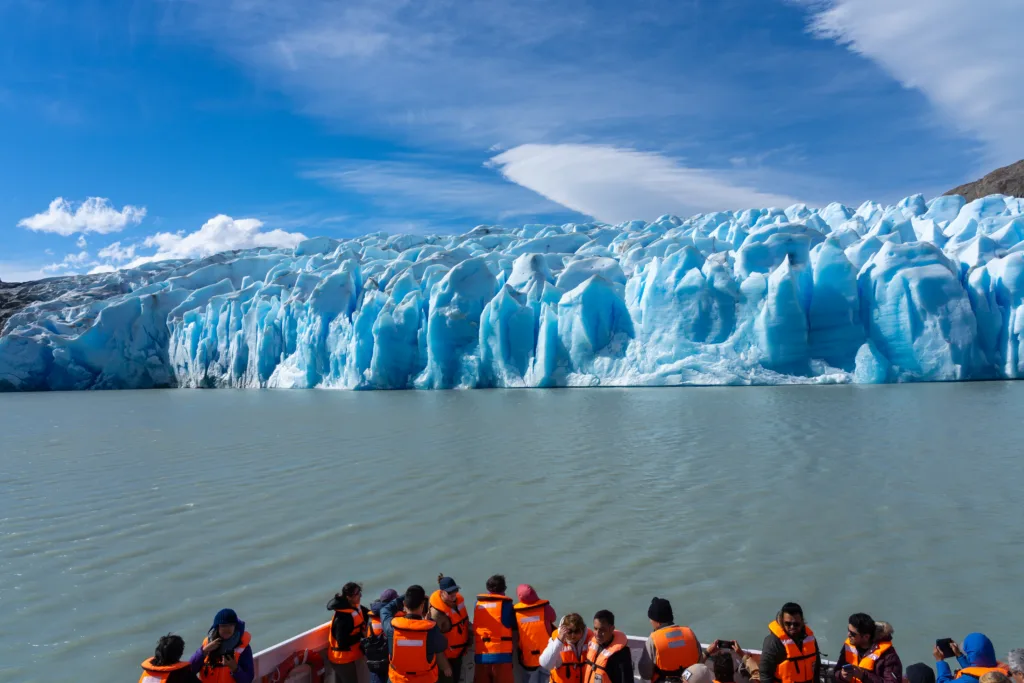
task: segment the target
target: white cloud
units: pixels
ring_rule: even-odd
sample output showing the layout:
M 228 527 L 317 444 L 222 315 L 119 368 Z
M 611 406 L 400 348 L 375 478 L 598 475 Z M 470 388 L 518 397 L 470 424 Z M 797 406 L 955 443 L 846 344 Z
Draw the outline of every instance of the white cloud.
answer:
M 121 242 L 117 241 L 101 249 L 97 252 L 99 258 L 115 263 L 119 263 L 131 260 L 136 256 L 136 245 L 127 245 L 122 247 Z
M 76 245 L 81 249 L 85 249 L 87 245 L 87 241 L 84 235 L 80 235 L 76 241 Z
M 735 172 L 717 172 L 683 166 L 679 161 L 659 154 L 609 146 L 574 144 L 547 145 L 529 144 L 515 147 L 492 158 L 490 162 L 509 180 L 532 190 L 564 206 L 603 221 L 614 223 L 634 219 L 652 219 L 662 214 L 673 213 L 684 216 L 699 212 L 775 206 L 784 207 L 797 202 L 793 198 L 761 191 L 749 186 L 749 182 Z
M 90 254 L 84 250 L 76 254 L 67 254 L 61 262 L 57 263 L 53 263 L 42 267 L 41 271 L 45 273 L 72 272 L 86 264 L 90 258 Z
M 58 196 L 50 204 L 46 211 L 18 221 L 18 226 L 39 232 L 46 232 L 69 236 L 74 234 L 91 232 L 105 234 L 121 231 L 129 225 L 141 223 L 146 214 L 146 208 L 126 205 L 119 211 L 105 198 L 91 197 L 74 208 L 72 203 Z
M 906 87 L 918 89 L 958 128 L 986 143 L 990 163 L 1003 163 L 1024 157 L 1024 128 L 1019 124 L 1024 116 L 1024 90 L 1019 85 L 1024 56 L 1020 49 L 1020 27 L 1024 26 L 1024 3 L 1019 0 L 986 0 L 982 3 L 959 0 L 828 0 L 810 4 L 813 8 L 811 27 L 818 35 L 831 39 L 876 62 Z
M 117 270 L 114 266 L 105 264 L 95 266 L 88 271 L 88 274 L 100 274 L 113 272 Z
M 225 251 L 258 247 L 268 247 L 291 248 L 306 238 L 302 233 L 279 230 L 262 231 L 263 223 L 256 219 L 234 219 L 225 215 L 218 215 L 206 222 L 200 229 L 190 233 L 179 232 L 175 233 L 157 233 L 147 238 L 142 244 L 146 247 L 157 247 L 156 253 L 138 258 L 131 262 L 128 268 L 147 262 L 171 259 L 201 258 Z

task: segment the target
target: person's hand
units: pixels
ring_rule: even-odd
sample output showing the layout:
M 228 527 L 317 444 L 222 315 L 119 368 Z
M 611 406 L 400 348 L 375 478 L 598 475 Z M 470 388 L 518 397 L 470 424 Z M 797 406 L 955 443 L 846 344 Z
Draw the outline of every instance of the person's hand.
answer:
M 708 647 L 706 651 L 707 655 L 712 655 L 718 651 L 718 645 L 717 640 L 711 643 Z
M 234 657 L 230 655 L 226 655 L 223 660 L 225 664 L 229 669 L 233 674 L 238 668 L 238 664 Z
M 567 642 L 568 632 L 569 634 L 569 628 L 564 624 L 559 626 L 558 631 L 558 640 L 564 644 Z
M 956 642 L 951 642 L 950 647 L 955 657 L 959 657 L 963 654 L 960 648 Z
M 209 655 L 210 654 L 219 648 L 223 641 L 219 638 L 216 638 L 204 646 L 202 650 L 205 655 Z
M 945 658 L 939 646 L 935 645 L 933 649 L 933 656 L 936 662 L 943 661 Z
M 850 669 L 843 667 L 837 673 L 837 678 L 847 682 L 850 678 Z
M 745 656 L 745 653 L 739 645 L 737 641 L 732 641 L 732 650 L 742 657 Z
M 441 667 L 443 675 L 447 678 L 452 678 L 452 671 L 451 666 L 448 662 L 444 662 Z

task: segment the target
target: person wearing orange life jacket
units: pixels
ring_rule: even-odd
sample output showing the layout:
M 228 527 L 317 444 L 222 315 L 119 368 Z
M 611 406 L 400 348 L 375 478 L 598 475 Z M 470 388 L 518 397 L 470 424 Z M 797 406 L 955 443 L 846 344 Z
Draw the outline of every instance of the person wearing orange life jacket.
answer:
M 388 674 L 389 658 L 386 639 L 383 633 L 380 611 L 383 605 L 397 598 L 399 594 L 393 589 L 384 590 L 379 599 L 371 603 L 368 614 L 367 630 L 361 642 L 370 677 L 370 683 L 388 683 Z M 400 612 L 394 616 L 404 616 L 404 612 Z
M 435 622 L 446 638 L 448 645 L 444 655 L 451 666 L 452 673 L 450 677 L 442 675 L 439 680 L 443 683 L 460 683 L 464 655 L 469 646 L 471 635 L 471 626 L 464 600 L 459 592 L 460 588 L 453 578 L 440 575 L 438 579 L 439 588 L 430 595 L 427 617 Z
M 513 632 L 516 622 L 512 599 L 505 595 L 507 584 L 503 575 L 493 575 L 486 581 L 487 593 L 478 595 L 474 610 L 473 625 L 475 661 L 474 683 L 513 683 Z
M 331 626 L 328 632 L 328 645 L 327 654 L 328 664 L 334 673 L 336 683 L 369 683 L 369 672 L 362 649 L 361 641 L 368 629 L 369 610 L 361 606 L 362 588 L 358 583 L 348 582 L 343 586 L 342 591 L 334 596 L 327 605 L 327 609 L 333 612 Z
M 189 661 L 181 661 L 185 645 L 184 641 L 179 635 L 168 634 L 159 639 L 153 656 L 142 663 L 143 672 L 138 683 L 198 683 L 198 679 L 191 669 Z
M 902 663 L 892 643 L 891 630 L 886 634 L 868 614 L 857 613 L 849 616 L 847 634 L 843 650 L 837 658 L 835 668 L 837 681 L 841 683 L 903 683 L 903 668 Z
M 236 613 L 230 609 L 222 609 L 215 616 L 213 624 L 201 646 L 190 658 L 190 669 L 197 674 L 200 683 L 252 683 L 255 669 L 252 651 L 250 646 L 251 636 L 245 629 L 245 623 L 239 620 Z
M 638 672 L 642 678 L 658 683 L 667 678 L 678 678 L 682 676 L 683 671 L 691 665 L 704 662 L 705 654 L 692 630 L 688 627 L 675 625 L 671 603 L 666 599 L 654 597 L 648 610 L 648 615 L 653 631 L 647 640 L 637 665 Z
M 553 631 L 546 647 L 539 657 L 539 665 L 549 673 L 551 683 L 582 683 L 585 663 L 590 641 L 594 636 L 593 630 L 587 628 L 580 614 L 570 613 L 562 617 L 557 630 Z
M 404 597 L 400 597 L 381 607 L 381 625 L 388 642 L 390 657 L 388 676 L 391 683 L 436 683 L 440 672 L 450 678 L 452 674 L 450 665 L 444 654 L 448 646 L 447 641 L 436 624 L 425 617 L 428 606 L 426 594 L 422 586 L 412 585 L 406 591 Z M 404 610 L 404 616 L 396 616 Z
M 964 683 L 977 683 L 981 676 L 991 671 L 996 671 L 1009 675 L 1009 667 L 996 659 L 994 646 L 988 637 L 980 633 L 972 633 L 965 637 L 962 648 L 955 643 L 951 644 L 961 669 L 954 675 L 949 666 L 945 661 L 941 650 L 936 646 L 934 650 L 934 655 L 936 662 L 937 683 L 948 683 L 954 680 Z
M 765 639 L 762 646 L 762 653 L 759 665 L 759 676 L 761 683 L 816 683 L 820 680 L 821 658 L 813 631 L 806 626 L 802 608 L 798 604 L 790 602 L 785 604 L 769 625 L 769 634 Z
M 540 599 L 533 587 L 527 584 L 522 584 L 517 587 L 517 596 L 520 601 L 513 606 L 516 619 L 516 629 L 519 635 L 518 646 L 518 656 L 521 669 L 520 683 L 544 683 L 549 679 L 548 671 L 540 667 L 540 656 L 548 644 L 551 634 L 555 629 L 556 614 L 548 601 Z
M 615 628 L 614 614 L 607 610 L 600 610 L 594 616 L 594 636 L 589 642 L 584 669 L 583 683 L 633 683 L 634 678 L 633 665 L 626 635 Z

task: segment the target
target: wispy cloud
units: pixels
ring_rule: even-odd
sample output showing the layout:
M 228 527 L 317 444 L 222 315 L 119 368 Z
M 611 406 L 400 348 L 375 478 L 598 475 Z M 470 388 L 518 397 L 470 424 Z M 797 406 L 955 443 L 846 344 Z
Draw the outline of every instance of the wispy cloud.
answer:
M 52 233 L 68 236 L 78 233 L 94 233 L 105 234 L 119 232 L 128 226 L 140 223 L 146 215 L 146 208 L 126 204 L 119 212 L 106 198 L 90 197 L 76 207 L 70 202 L 62 197 L 57 197 L 50 204 L 47 210 L 19 221 L 17 226 L 40 232 Z
M 581 213 L 612 223 L 633 219 L 652 219 L 667 212 L 688 215 L 699 212 L 752 207 L 787 206 L 797 201 L 793 198 L 756 189 L 735 171 L 714 171 L 687 167 L 679 161 L 659 154 L 599 145 L 534 145 L 519 146 L 495 156 L 491 161 L 508 179 Z
M 319 164 L 303 172 L 304 176 L 338 190 L 356 193 L 367 198 L 375 205 L 393 212 L 406 212 L 421 215 L 431 212 L 441 212 L 450 217 L 489 215 L 501 219 L 563 212 L 562 207 L 522 187 L 508 183 L 497 174 L 455 170 L 429 165 L 425 160 L 380 161 L 344 160 Z
M 1024 89 L 1017 86 L 1024 61 L 1020 48 L 1020 27 L 1024 25 L 1024 4 L 1018 0 L 987 0 L 983 2 L 966 2 L 962 0 L 801 0 L 811 8 L 811 27 L 817 35 L 831 39 L 876 62 L 906 87 L 920 89 L 946 119 L 985 144 L 989 163 L 1009 162 L 1024 157 Z

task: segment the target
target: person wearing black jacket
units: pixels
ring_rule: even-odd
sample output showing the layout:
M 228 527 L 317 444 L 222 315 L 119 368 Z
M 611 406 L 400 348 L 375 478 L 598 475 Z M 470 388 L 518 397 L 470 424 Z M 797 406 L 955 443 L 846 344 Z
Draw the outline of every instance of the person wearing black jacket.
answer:
M 778 636 L 770 632 L 763 641 L 762 650 L 759 666 L 759 674 L 761 683 L 788 683 L 779 679 L 778 672 L 779 667 L 787 661 L 787 654 L 786 647 Z M 807 629 L 802 609 L 800 605 L 790 602 L 785 604 L 777 615 L 775 621 L 788 639 L 792 639 L 798 647 L 802 647 L 805 640 L 814 639 L 813 633 Z M 821 679 L 821 656 L 820 651 L 815 652 L 811 682 L 818 683 Z
M 331 637 L 339 651 L 359 650 L 360 656 L 354 661 L 340 663 L 332 661 L 330 665 L 334 672 L 336 683 L 369 683 L 369 671 L 366 664 L 365 658 L 361 656 L 361 640 L 366 633 L 370 618 L 368 609 L 360 605 L 362 590 L 358 583 L 350 582 L 344 585 L 341 592 L 335 595 L 327 605 L 327 609 L 334 612 L 331 627 Z M 361 623 L 357 625 L 354 616 L 357 609 L 361 616 Z
M 632 657 L 625 635 L 615 629 L 614 614 L 607 610 L 600 610 L 594 616 L 594 638 L 588 651 L 587 664 L 584 668 L 584 683 L 593 683 L 597 678 L 597 674 L 603 674 L 601 683 L 634 683 L 634 673 Z M 606 650 L 619 648 L 601 665 L 599 664 Z

